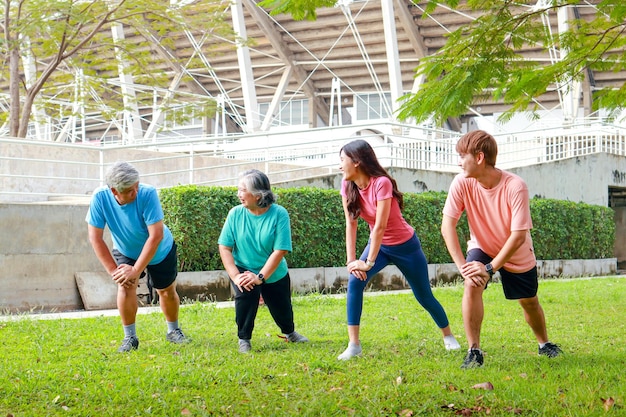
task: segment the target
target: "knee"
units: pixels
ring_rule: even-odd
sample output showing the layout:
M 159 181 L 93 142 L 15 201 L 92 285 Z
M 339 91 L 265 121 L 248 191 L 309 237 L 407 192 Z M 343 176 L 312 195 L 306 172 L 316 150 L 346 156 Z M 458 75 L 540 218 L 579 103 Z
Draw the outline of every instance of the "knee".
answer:
M 120 296 L 124 298 L 133 297 L 137 298 L 136 297 L 136 287 L 126 288 L 120 285 L 118 285 L 118 296 Z
M 484 291 L 484 287 L 478 287 L 474 286 L 471 280 L 465 280 L 464 283 L 464 296 L 471 299 L 478 299 L 482 298 L 482 295 Z
M 164 289 L 157 289 L 157 293 L 158 293 L 160 299 L 165 301 L 169 300 L 173 300 L 177 299 L 178 295 L 174 286 L 171 286 Z
M 540 309 L 540 306 L 537 295 L 536 297 L 519 299 L 519 303 L 524 310 L 529 311 L 534 311 Z

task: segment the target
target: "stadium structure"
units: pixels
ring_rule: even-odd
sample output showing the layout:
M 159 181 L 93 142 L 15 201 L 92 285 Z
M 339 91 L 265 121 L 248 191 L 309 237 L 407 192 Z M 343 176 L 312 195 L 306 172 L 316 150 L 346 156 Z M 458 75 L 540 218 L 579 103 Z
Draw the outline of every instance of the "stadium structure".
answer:
M 334 7 L 317 9 L 317 20 L 295 20 L 287 14 L 273 15 L 252 0 L 235 0 L 222 3 L 236 36 L 246 42 L 237 42 L 215 34 L 181 29 L 178 33 L 156 34 L 114 25 L 101 29 L 110 32 L 111 44 L 120 37 L 151 50 L 154 57 L 152 69 L 168 76 L 161 86 L 146 86 L 136 81 L 140 76 L 128 71 L 129 63 L 118 60 L 119 73 L 108 72 L 108 96 L 116 95 L 125 103 L 122 111 L 87 112 L 81 104 L 85 98 L 104 103 L 96 91 L 81 91 L 83 71 L 66 63 L 62 69 L 74 79 L 67 87 L 76 89 L 73 100 L 60 100 L 43 89 L 40 99 L 56 103 L 59 111 L 42 115 L 35 104 L 27 138 L 42 142 L 103 147 L 125 146 L 179 154 L 209 155 L 235 160 L 285 163 L 336 171 L 338 148 L 348 139 L 359 136 L 372 142 L 386 166 L 452 172 L 458 169 L 454 144 L 461 133 L 478 128 L 491 132 L 499 142 L 499 165 L 504 168 L 522 167 L 601 153 L 626 156 L 626 138 L 624 126 L 601 111 L 592 112 L 594 91 L 600 88 L 621 88 L 626 81 L 626 71 L 617 72 L 587 69 L 582 80 L 557 85 L 535 99 L 541 118 L 532 122 L 523 114 L 502 125 L 497 117 L 509 107 L 504 103 L 482 98 L 459 117 L 448 118 L 443 128 L 395 120 L 401 96 L 418 90 L 423 81 L 415 71 L 422 58 L 436 53 L 444 46 L 448 34 L 475 19 L 481 13 L 461 7 L 454 9 L 441 5 L 427 12 L 427 1 L 397 0 L 339 0 Z M 519 2 L 519 11 L 535 10 L 549 32 L 565 31 L 573 18 L 590 19 L 597 15 L 599 0 L 582 0 L 577 5 L 551 10 L 547 0 Z M 523 59 L 552 63 L 558 62 L 565 52 L 534 47 L 522 47 L 518 52 Z M 617 169 L 609 191 L 608 205 L 626 205 L 626 181 L 621 181 L 622 169 Z M 216 110 L 211 116 L 194 117 L 194 102 L 213 102 Z M 37 66 L 36 57 L 24 56 L 24 80 L 28 80 Z M 8 111 L 7 80 L 0 80 L 0 109 Z M 188 103 L 180 108 L 171 105 L 170 97 L 185 94 Z M 190 113 L 183 121 L 168 117 L 168 112 Z M 0 140 L 8 141 L 6 125 L 0 127 Z M 95 160 L 100 178 L 105 157 Z M 605 204 L 604 196 L 589 202 Z
M 132 73 L 122 71 L 129 63 L 119 62 L 120 74 L 110 74 L 111 91 L 125 101 L 125 110 L 114 115 L 81 112 L 81 101 L 86 96 L 99 94 L 93 91 L 77 92 L 74 102 L 59 102 L 59 115 L 46 115 L 33 124 L 28 135 L 43 140 L 65 142 L 142 143 L 179 137 L 216 136 L 232 136 L 256 133 L 351 125 L 360 123 L 393 121 L 401 97 L 420 88 L 421 79 L 415 77 L 415 69 L 423 57 L 436 53 L 444 45 L 447 34 L 474 19 L 480 13 L 461 8 L 453 9 L 440 5 L 433 12 L 426 12 L 426 3 L 407 0 L 339 0 L 335 7 L 319 9 L 316 21 L 295 20 L 289 15 L 272 15 L 253 0 L 224 1 L 224 10 L 231 16 L 233 31 L 248 43 L 230 41 L 218 35 L 183 30 L 179 33 L 164 35 L 140 33 L 118 26 L 108 27 L 112 39 L 123 37 L 151 49 L 155 57 L 153 69 L 167 73 L 168 82 L 158 87 L 136 84 Z M 591 111 L 594 89 L 610 86 L 620 88 L 626 80 L 626 71 L 616 73 L 588 69 L 583 82 L 555 85 L 553 89 L 535 99 L 543 117 L 539 124 L 543 126 L 602 119 L 603 115 Z M 493 118 L 506 109 L 505 104 L 487 100 L 470 107 L 462 117 L 448 119 L 445 127 L 455 133 L 487 126 L 496 133 L 521 127 L 528 128 L 530 122 L 504 127 L 498 125 Z M 175 92 L 202 100 L 213 99 L 218 107 L 215 116 L 186 120 L 184 124 L 167 121 L 168 99 Z M 596 6 L 601 0 L 587 0 L 556 12 L 549 9 L 541 14 L 547 30 L 557 33 L 566 28 L 572 18 L 591 18 L 598 13 Z M 518 51 L 524 59 L 554 63 L 565 52 L 529 47 Z M 545 8 L 549 2 L 538 0 L 534 2 L 521 2 L 520 11 Z M 74 86 L 82 86 L 80 69 L 67 66 L 63 69 L 74 76 Z M 2 93 L 0 101 L 4 111 L 8 111 L 7 95 Z M 25 78 L 36 67 L 25 65 Z M 138 99 L 140 94 L 150 100 Z

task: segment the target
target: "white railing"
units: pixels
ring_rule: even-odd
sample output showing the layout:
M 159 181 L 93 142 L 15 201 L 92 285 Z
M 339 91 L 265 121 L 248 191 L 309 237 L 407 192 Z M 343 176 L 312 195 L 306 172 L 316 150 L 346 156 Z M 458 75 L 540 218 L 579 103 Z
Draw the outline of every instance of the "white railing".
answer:
M 339 127 L 224 137 L 199 137 L 121 146 L 70 144 L 4 138 L 0 138 L 0 201 L 29 201 L 44 200 L 60 196 L 88 196 L 95 187 L 104 183 L 104 173 L 107 166 L 118 160 L 126 160 L 136 165 L 141 173 L 143 180 L 160 188 L 183 184 L 212 185 L 235 185 L 240 171 L 254 167 L 266 172 L 274 184 L 338 172 L 340 147 L 357 137 L 371 142 L 383 166 L 447 172 L 458 172 L 458 157 L 455 146 L 459 133 L 392 123 L 374 123 Z M 555 129 L 546 129 L 494 135 L 499 143 L 498 167 L 507 169 L 603 152 L 626 156 L 626 131 L 621 127 L 596 123 Z

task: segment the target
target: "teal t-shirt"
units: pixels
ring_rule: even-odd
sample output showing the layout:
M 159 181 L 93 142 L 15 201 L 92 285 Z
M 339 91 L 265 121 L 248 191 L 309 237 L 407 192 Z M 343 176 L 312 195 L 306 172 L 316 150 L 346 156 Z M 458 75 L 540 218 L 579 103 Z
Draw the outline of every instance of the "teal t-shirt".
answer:
M 94 191 L 86 218 L 87 223 L 102 230 L 108 225 L 114 246 L 118 251 L 127 257 L 137 260 L 149 236 L 148 226 L 163 220 L 164 216 L 157 191 L 153 186 L 139 183 L 138 196 L 133 202 L 123 205 L 119 204 L 109 187 L 105 186 L 99 188 Z M 169 229 L 164 225 L 163 238 L 153 258 L 148 264 L 153 265 L 160 263 L 169 253 L 173 245 L 173 237 Z
M 241 205 L 232 208 L 228 214 L 218 240 L 219 244 L 231 248 L 236 265 L 257 274 L 262 268 L 274 250 L 281 250 L 292 251 L 290 220 L 286 208 L 273 203 L 263 215 L 254 215 L 245 207 Z M 286 260 L 283 258 L 274 273 L 266 279 L 268 283 L 276 282 L 286 276 L 288 269 Z

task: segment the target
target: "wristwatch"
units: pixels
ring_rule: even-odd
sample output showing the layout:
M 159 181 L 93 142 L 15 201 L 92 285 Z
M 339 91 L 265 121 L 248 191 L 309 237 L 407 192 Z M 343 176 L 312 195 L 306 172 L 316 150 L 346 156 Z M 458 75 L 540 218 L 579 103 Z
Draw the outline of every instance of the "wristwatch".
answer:
M 371 268 L 372 267 L 375 265 L 375 261 L 371 261 L 368 259 L 366 259 L 365 264 Z
M 495 273 L 495 272 L 491 263 L 489 263 L 485 265 L 486 272 L 488 273 L 490 278 L 492 278 Z
M 257 275 L 258 279 L 262 282 L 260 283 L 263 284 L 265 283 L 265 279 L 264 274 L 260 273 Z

